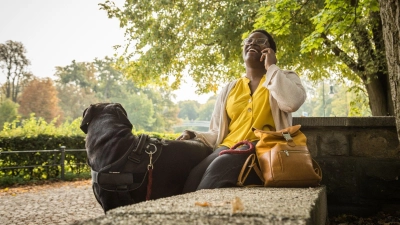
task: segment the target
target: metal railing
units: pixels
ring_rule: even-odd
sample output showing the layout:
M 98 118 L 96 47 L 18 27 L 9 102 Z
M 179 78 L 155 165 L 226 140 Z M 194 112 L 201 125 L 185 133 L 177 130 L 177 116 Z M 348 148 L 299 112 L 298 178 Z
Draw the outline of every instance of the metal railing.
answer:
M 47 167 L 60 166 L 61 170 L 60 172 L 61 180 L 65 180 L 65 158 L 66 152 L 82 152 L 87 150 L 85 149 L 66 149 L 66 147 L 61 145 L 60 149 L 48 150 L 36 150 L 16 151 L 0 151 L 0 156 L 3 154 L 8 154 L 29 153 L 60 153 L 61 155 L 59 164 L 55 163 L 48 165 L 38 165 L 18 166 L 4 167 L 0 167 L 0 170 L 13 169 L 33 168 L 38 167 Z M 79 164 L 75 164 L 73 165 L 77 165 Z M 83 163 L 78 163 L 81 164 Z
M 174 124 L 173 128 L 184 127 L 206 127 L 208 128 L 210 124 L 210 121 L 198 121 L 194 120 L 196 121 L 186 121 L 181 124 L 175 125 Z

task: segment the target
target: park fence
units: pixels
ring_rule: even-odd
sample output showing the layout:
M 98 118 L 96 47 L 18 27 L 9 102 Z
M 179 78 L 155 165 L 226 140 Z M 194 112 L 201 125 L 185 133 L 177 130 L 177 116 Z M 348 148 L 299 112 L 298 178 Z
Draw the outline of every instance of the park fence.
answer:
M 0 177 L 11 176 L 16 177 L 20 177 L 24 179 L 43 179 L 56 178 L 59 176 L 61 180 L 65 180 L 65 176 L 66 172 L 77 174 L 91 171 L 86 163 L 87 159 L 86 149 L 68 149 L 64 146 L 62 146 L 58 149 L 50 150 L 34 150 L 12 151 L 0 151 Z

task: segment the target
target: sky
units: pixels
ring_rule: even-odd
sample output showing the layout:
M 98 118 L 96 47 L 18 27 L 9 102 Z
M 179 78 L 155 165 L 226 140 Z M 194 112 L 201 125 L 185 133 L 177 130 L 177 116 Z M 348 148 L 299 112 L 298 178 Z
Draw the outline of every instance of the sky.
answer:
M 90 62 L 97 58 L 103 59 L 106 56 L 112 56 L 114 52 L 113 46 L 125 43 L 124 30 L 119 27 L 119 21 L 116 19 L 108 19 L 106 11 L 100 9 L 98 3 L 104 2 L 97 0 L 0 0 L 0 43 L 4 43 L 8 40 L 21 42 L 27 50 L 26 56 L 30 60 L 31 64 L 28 69 L 36 76 L 41 77 L 49 77 L 53 78 L 56 66 L 67 66 L 74 60 L 81 62 Z M 176 96 L 175 101 L 190 100 L 196 100 L 201 103 L 205 103 L 212 94 L 200 95 L 194 93 L 195 88 L 194 84 L 188 79 L 179 90 L 175 91 Z M 123 0 L 115 0 L 118 5 L 123 4 Z

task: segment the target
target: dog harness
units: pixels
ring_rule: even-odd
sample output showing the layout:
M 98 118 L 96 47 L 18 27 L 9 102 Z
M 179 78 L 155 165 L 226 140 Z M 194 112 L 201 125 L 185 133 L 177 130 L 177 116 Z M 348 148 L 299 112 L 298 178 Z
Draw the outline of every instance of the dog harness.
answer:
M 147 174 L 148 178 L 146 200 L 150 200 L 151 196 L 152 182 L 152 175 L 154 164 L 161 154 L 163 145 L 166 145 L 163 140 L 152 138 L 145 134 L 141 134 L 137 142 L 134 141 L 123 156 L 116 161 L 102 168 L 98 171 L 91 170 L 92 182 L 98 184 L 101 189 L 112 192 L 120 192 L 121 197 L 131 198 L 129 192 L 141 187 L 144 182 Z M 148 161 L 147 165 L 144 164 Z

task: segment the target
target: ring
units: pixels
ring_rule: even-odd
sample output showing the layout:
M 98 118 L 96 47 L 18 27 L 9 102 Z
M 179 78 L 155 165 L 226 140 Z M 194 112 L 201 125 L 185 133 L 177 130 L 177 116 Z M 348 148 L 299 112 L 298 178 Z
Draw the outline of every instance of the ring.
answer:
M 154 147 L 155 149 L 153 152 L 145 150 L 146 153 L 149 154 L 153 154 L 157 152 L 157 146 L 151 143 L 146 147 L 149 147 L 150 145 Z

